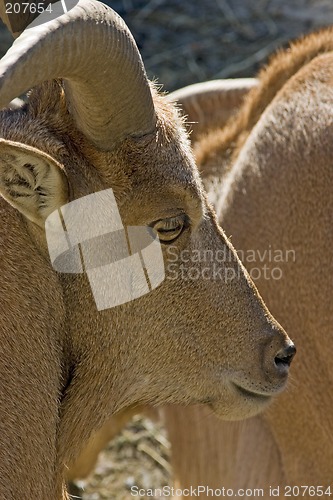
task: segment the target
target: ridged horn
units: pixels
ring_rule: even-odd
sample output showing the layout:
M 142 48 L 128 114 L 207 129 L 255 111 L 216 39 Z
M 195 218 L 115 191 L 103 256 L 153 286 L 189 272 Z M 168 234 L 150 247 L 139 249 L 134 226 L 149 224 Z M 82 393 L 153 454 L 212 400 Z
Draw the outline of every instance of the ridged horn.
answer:
M 44 81 L 62 77 L 65 82 L 65 92 L 70 112 L 73 116 L 79 130 L 98 148 L 108 150 L 128 136 L 140 137 L 154 131 L 156 119 L 151 92 L 141 57 L 131 33 L 121 18 L 110 8 L 96 0 L 65 0 L 68 12 L 64 14 L 62 2 L 58 2 L 52 5 L 52 20 L 48 11 L 41 14 L 17 39 L 0 62 L 0 107 L 6 106 L 14 98 Z

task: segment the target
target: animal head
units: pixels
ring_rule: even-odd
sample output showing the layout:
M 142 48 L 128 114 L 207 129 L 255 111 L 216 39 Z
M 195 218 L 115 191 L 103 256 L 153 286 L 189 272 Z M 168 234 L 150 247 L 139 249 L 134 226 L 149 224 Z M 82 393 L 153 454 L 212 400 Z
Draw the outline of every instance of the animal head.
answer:
M 45 222 L 64 205 L 89 195 L 113 189 L 123 227 L 145 226 L 160 240 L 166 276 L 160 285 L 145 295 L 112 308 L 98 312 L 86 273 L 56 275 L 62 288 L 67 320 L 67 336 L 70 340 L 73 364 L 82 366 L 85 359 L 92 374 L 110 385 L 114 411 L 138 402 L 207 403 L 224 418 L 242 418 L 260 411 L 285 385 L 294 347 L 284 331 L 267 310 L 226 236 L 218 225 L 213 211 L 207 202 L 186 135 L 176 109 L 147 79 L 140 55 L 129 31 L 118 15 L 101 3 L 93 0 L 79 0 L 66 14 L 28 29 L 18 38 L 1 62 L 0 103 L 3 107 L 16 97 L 32 87 L 28 103 L 18 110 L 2 110 L 0 129 L 0 191 L 14 218 L 22 218 L 21 226 L 34 242 L 35 250 L 47 259 L 51 270 L 45 233 Z M 110 280 L 105 269 L 103 284 L 118 293 L 118 284 Z M 89 218 L 88 212 L 80 220 L 80 232 Z M 103 217 L 112 217 L 105 203 Z
M 332 434 L 332 393 L 325 388 L 332 375 L 330 358 L 321 349 L 324 339 L 327 354 L 333 349 L 331 330 L 333 315 L 331 298 L 333 262 L 332 257 L 332 226 L 333 200 L 330 188 L 333 183 L 332 156 L 332 89 L 333 31 L 330 27 L 291 43 L 288 49 L 278 52 L 260 73 L 256 88 L 251 91 L 237 113 L 226 123 L 211 123 L 212 131 L 193 145 L 211 197 L 220 215 L 219 219 L 235 237 L 240 250 L 257 249 L 259 254 L 269 247 L 294 252 L 294 260 L 287 257 L 281 265 L 281 278 L 277 281 L 261 276 L 256 282 L 269 306 L 301 345 L 301 361 L 294 368 L 295 385 L 285 392 L 279 402 L 263 415 L 239 426 L 222 425 L 200 407 L 184 410 L 168 409 L 167 419 L 172 446 L 176 483 L 181 489 L 194 484 L 209 484 L 210 488 L 218 487 L 222 478 L 231 487 L 268 487 L 272 484 L 286 484 L 290 481 L 300 484 L 305 481 L 328 482 L 333 465 L 332 449 L 326 446 L 328 436 Z M 209 120 L 212 97 L 204 98 L 204 88 L 178 90 L 177 95 L 191 122 L 199 113 Z M 222 108 L 229 99 L 226 80 L 215 86 L 214 103 L 219 102 Z M 250 274 L 258 265 L 258 261 L 248 259 L 246 264 Z M 245 83 L 240 79 L 232 84 L 241 91 Z M 261 266 L 269 264 L 269 257 L 261 260 Z

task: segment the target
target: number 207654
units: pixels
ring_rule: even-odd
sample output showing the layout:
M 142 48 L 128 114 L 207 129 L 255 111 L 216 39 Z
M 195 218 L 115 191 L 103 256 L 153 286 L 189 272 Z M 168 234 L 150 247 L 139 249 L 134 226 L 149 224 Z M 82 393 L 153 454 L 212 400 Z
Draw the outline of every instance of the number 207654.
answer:
M 284 497 L 289 497 L 293 498 L 298 497 L 312 497 L 316 498 L 321 497 L 332 497 L 332 491 L 331 486 L 325 486 L 327 487 L 321 486 L 284 486 Z
M 5 9 L 6 14 L 36 14 L 36 13 L 40 14 L 46 11 L 52 14 L 52 4 L 44 5 L 46 4 L 42 2 L 38 3 L 26 2 L 7 2 L 5 5 Z

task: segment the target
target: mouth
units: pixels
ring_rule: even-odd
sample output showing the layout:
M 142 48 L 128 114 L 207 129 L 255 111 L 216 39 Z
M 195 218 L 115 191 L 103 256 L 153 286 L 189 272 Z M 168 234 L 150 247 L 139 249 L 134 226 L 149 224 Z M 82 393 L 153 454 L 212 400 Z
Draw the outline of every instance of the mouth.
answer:
M 265 394 L 251 391 L 243 387 L 242 387 L 235 383 L 232 383 L 233 386 L 237 393 L 249 400 L 254 400 L 258 402 L 261 402 L 266 403 L 272 399 L 272 395 L 270 394 Z
M 210 407 L 217 416 L 223 420 L 236 421 L 245 419 L 256 415 L 269 406 L 275 394 L 269 393 L 256 392 L 243 387 L 234 382 L 229 382 L 228 386 L 229 390 L 225 400 L 210 402 Z

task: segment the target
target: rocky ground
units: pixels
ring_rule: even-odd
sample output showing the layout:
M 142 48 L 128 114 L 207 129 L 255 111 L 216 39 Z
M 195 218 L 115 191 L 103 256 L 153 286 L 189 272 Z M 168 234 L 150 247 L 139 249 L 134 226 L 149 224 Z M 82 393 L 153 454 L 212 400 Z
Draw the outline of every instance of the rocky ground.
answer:
M 137 42 L 150 78 L 157 78 L 167 91 L 208 79 L 253 76 L 259 67 L 266 62 L 270 54 L 277 48 L 286 45 L 287 41 L 321 27 L 333 24 L 333 2 L 329 0 L 207 0 L 201 1 L 181 0 L 108 0 L 109 4 L 125 19 Z M 77 497 L 86 500 L 127 500 L 131 498 L 130 487 L 136 485 L 145 488 L 156 488 L 171 483 L 171 473 L 169 463 L 170 449 L 162 427 L 145 419 L 136 418 L 108 447 L 101 455 L 94 474 L 86 481 L 78 483 Z M 0 53 L 4 53 L 12 41 L 3 26 L 0 30 Z
M 124 430 L 121 434 L 110 443 L 107 449 L 101 453 L 94 473 L 87 481 L 76 481 L 76 489 L 72 489 L 73 498 L 80 498 L 84 500 L 127 500 L 141 497 L 131 495 L 131 487 L 142 488 L 146 490 L 150 489 L 161 488 L 165 485 L 172 485 L 172 479 L 170 463 L 170 446 L 162 426 L 148 419 L 137 416 Z M 155 497 L 160 499 L 165 497 Z
M 106 0 L 106 2 L 123 17 L 131 30 L 142 54 L 149 77 L 156 78 L 169 91 L 192 83 L 209 79 L 252 76 L 276 48 L 285 45 L 287 41 L 310 31 L 333 24 L 333 2 L 328 0 L 207 0 L 194 2 L 190 0 Z M 0 54 L 4 52 L 10 44 L 11 39 L 2 28 L 0 32 Z
M 130 28 L 137 42 L 150 78 L 158 78 L 166 90 L 172 90 L 192 83 L 209 79 L 252 76 L 276 48 L 285 45 L 287 41 L 315 29 L 333 23 L 333 1 L 325 0 L 207 0 L 194 2 L 190 0 L 111 0 L 106 2 L 121 14 Z

